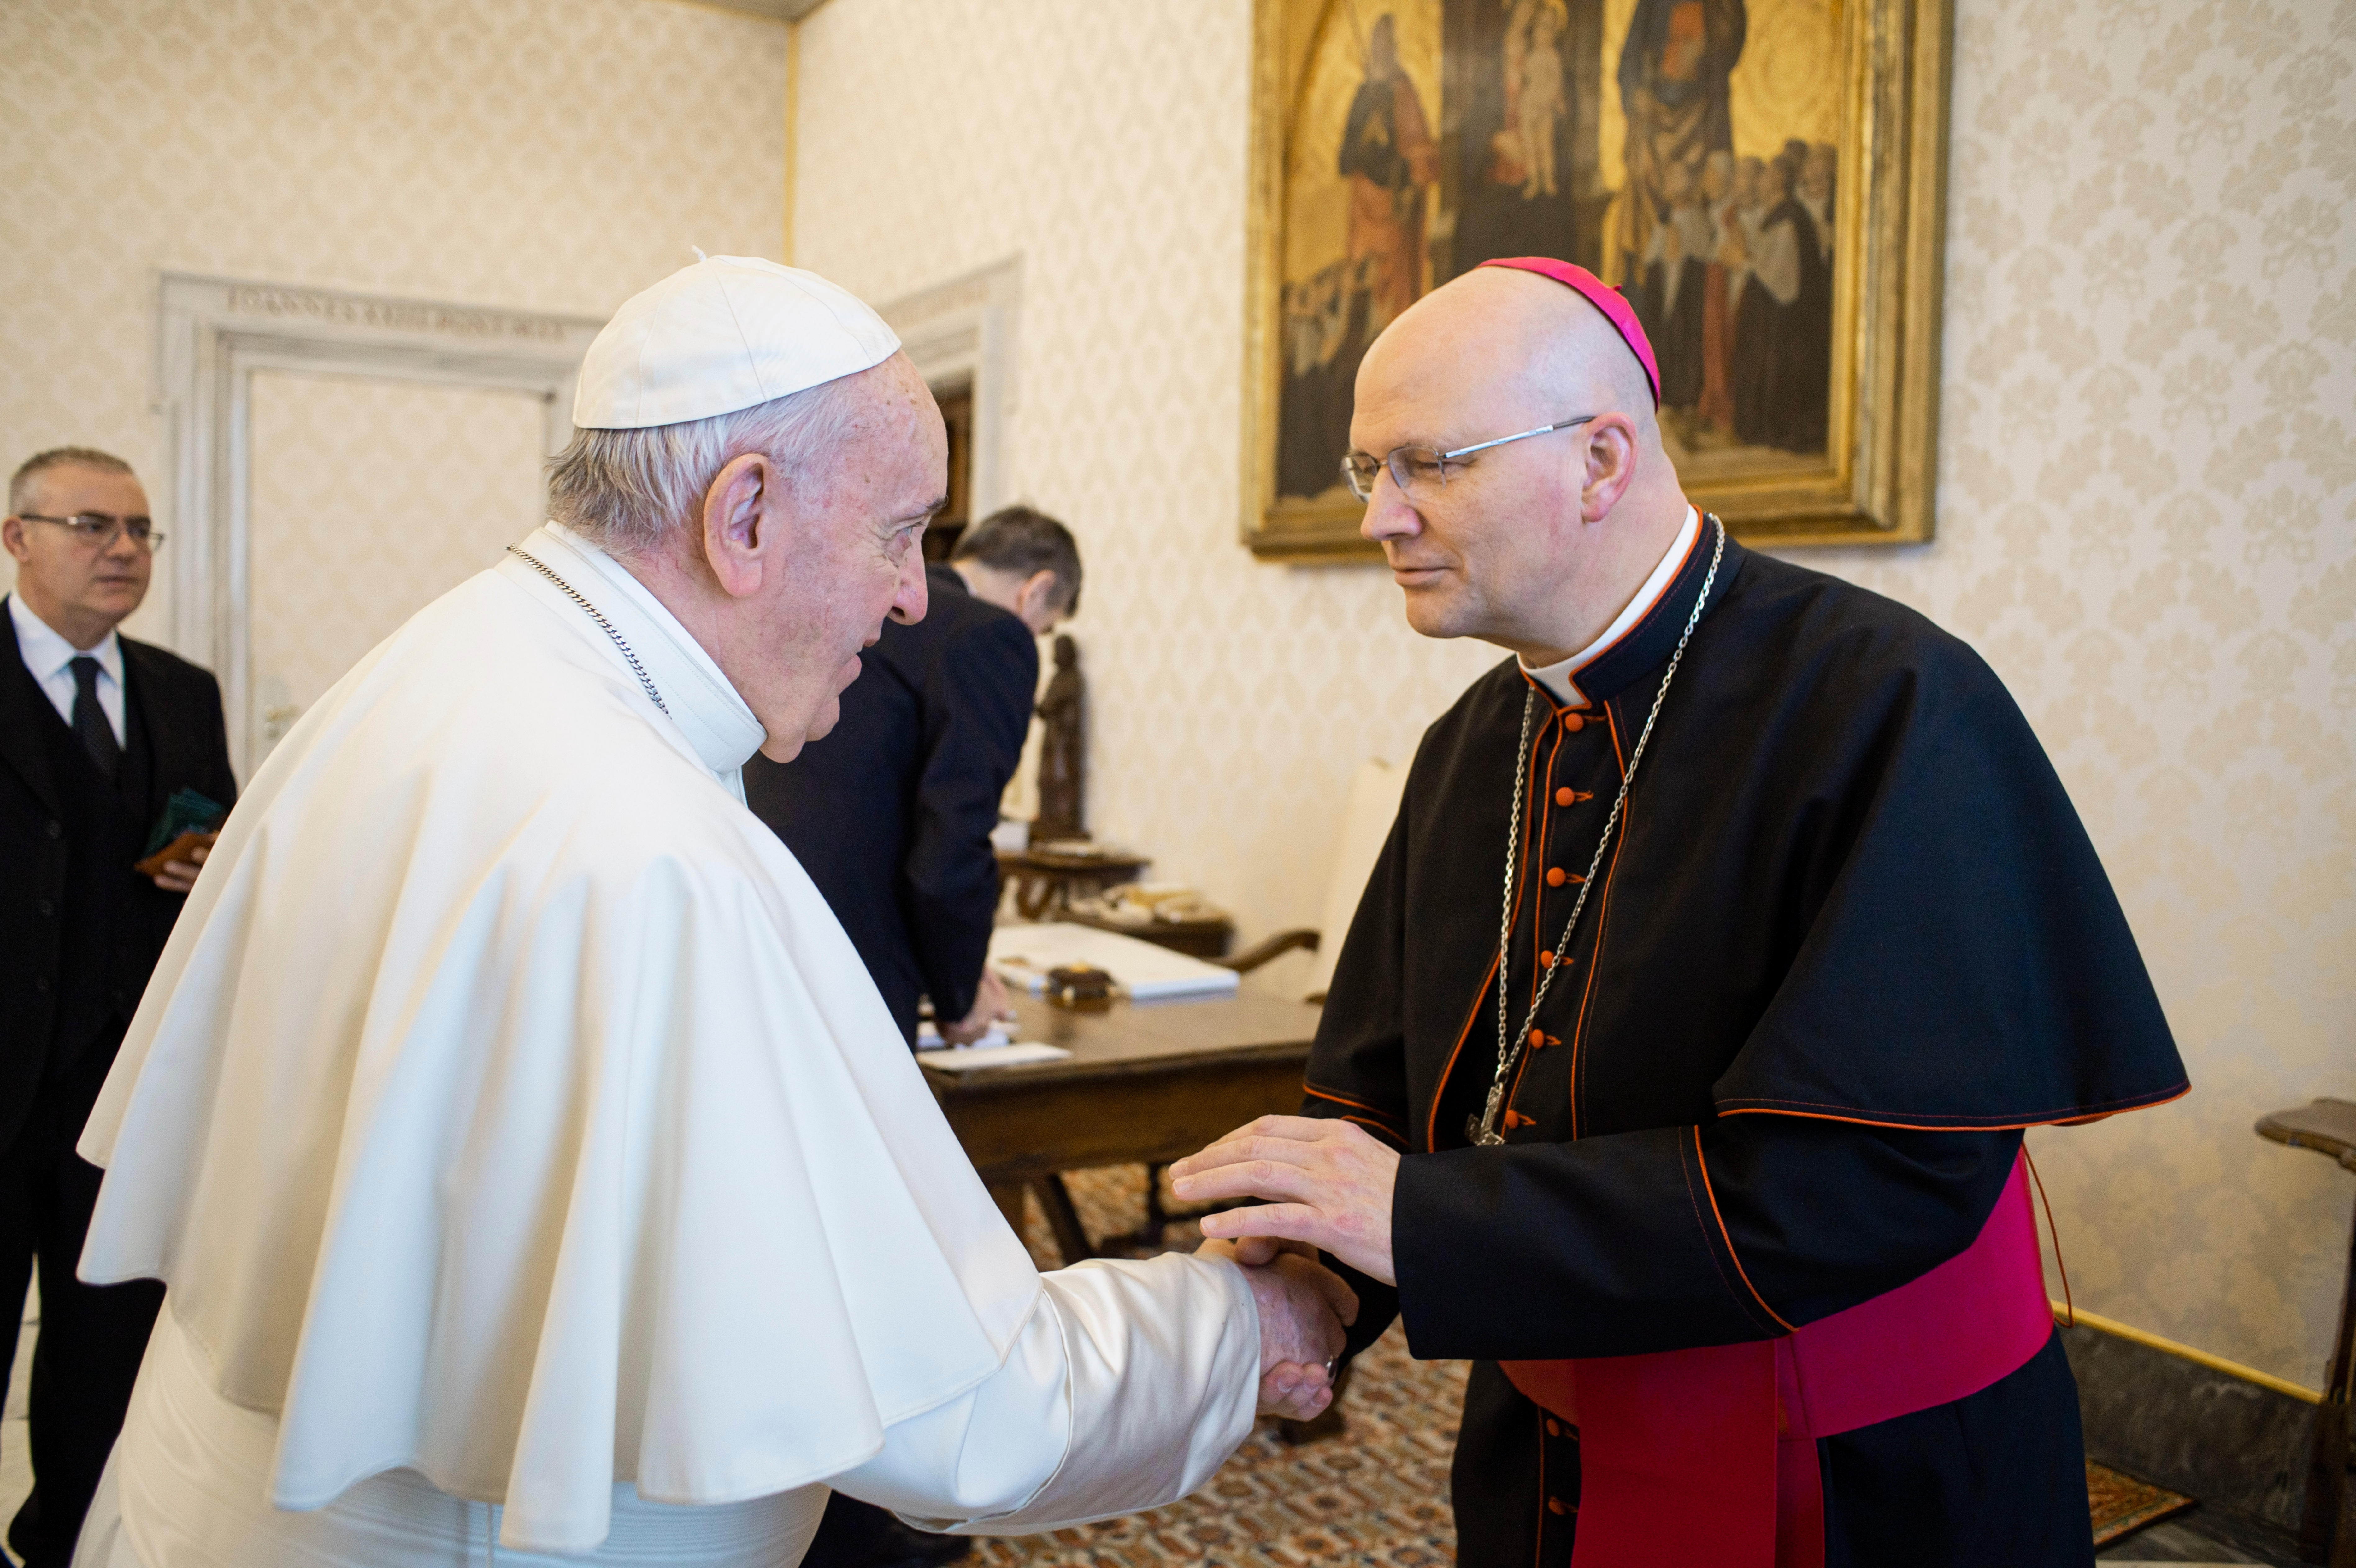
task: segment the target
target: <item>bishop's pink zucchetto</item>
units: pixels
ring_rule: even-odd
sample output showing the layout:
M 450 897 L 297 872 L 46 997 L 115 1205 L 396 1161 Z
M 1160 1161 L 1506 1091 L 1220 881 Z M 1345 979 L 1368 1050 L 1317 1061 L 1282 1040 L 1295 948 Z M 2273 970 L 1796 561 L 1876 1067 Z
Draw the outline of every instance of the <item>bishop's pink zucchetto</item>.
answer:
M 1485 261 L 1480 266 L 1509 268 L 1540 274 L 1570 287 L 1598 309 L 1614 327 L 1645 373 L 1657 408 L 1659 403 L 1661 381 L 1656 360 L 1649 340 L 1626 298 L 1582 267 L 1548 257 L 1523 257 Z

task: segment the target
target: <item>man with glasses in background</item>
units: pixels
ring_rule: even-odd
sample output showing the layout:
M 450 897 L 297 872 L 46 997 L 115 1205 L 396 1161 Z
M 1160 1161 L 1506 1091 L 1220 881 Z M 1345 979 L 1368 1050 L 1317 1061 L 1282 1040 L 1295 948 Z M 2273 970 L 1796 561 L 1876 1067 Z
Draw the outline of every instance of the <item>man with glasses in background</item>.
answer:
M 5 601 L 14 659 L 0 661 L 0 1313 L 5 1313 L 0 1396 L 5 1396 L 34 1259 L 39 1258 L 41 1300 L 28 1411 L 35 1487 L 8 1530 L 8 1546 L 32 1568 L 64 1568 L 124 1411 L 164 1287 L 155 1282 L 89 1286 L 74 1272 L 102 1175 L 73 1148 L 212 837 L 178 828 L 215 827 L 235 797 L 219 687 L 209 672 L 115 630 L 145 597 L 158 545 L 143 487 L 127 464 L 100 451 L 67 446 L 33 456 L 12 477 L 0 539 L 16 563 L 16 586 Z M 160 848 L 170 852 L 145 872 L 134 867 Z

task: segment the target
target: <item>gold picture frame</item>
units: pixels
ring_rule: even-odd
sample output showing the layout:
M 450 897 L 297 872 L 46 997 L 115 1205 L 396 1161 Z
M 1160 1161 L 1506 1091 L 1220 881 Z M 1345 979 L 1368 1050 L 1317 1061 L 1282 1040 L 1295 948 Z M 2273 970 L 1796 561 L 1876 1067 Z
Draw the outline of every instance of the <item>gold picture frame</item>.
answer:
M 1952 0 L 1256 0 L 1248 252 L 1242 539 L 1262 560 L 1379 560 L 1357 531 L 1363 508 L 1339 484 L 1336 431 L 1346 432 L 1347 377 L 1385 314 L 1449 275 L 1483 254 L 1592 252 L 1567 256 L 1644 293 L 1679 333 L 1662 257 L 1688 253 L 1670 234 L 1731 235 L 1723 265 L 1697 262 L 1679 276 L 1778 278 L 1740 244 L 1774 193 L 1819 196 L 1816 226 L 1785 220 L 1816 239 L 1824 256 L 1814 284 L 1830 309 L 1805 318 L 1830 351 L 1822 378 L 1822 452 L 1778 446 L 1712 417 L 1725 385 L 1663 418 L 1688 496 L 1751 542 L 1771 545 L 1920 543 L 1933 535 Z M 1733 16 L 1733 51 L 1717 78 L 1719 152 L 1665 139 L 1669 114 L 1643 75 L 1685 43 L 1672 87 L 1692 80 L 1704 14 Z M 1826 132 L 1818 175 L 1797 135 L 1768 160 L 1737 152 L 1791 128 L 1766 123 L 1779 101 L 1740 85 L 1743 49 L 1810 97 L 1806 115 Z M 1727 320 L 1767 319 L 1746 295 L 1712 312 L 1708 363 L 1740 372 Z M 1623 47 L 1639 22 L 1651 44 L 1632 62 Z M 1372 114 L 1365 108 L 1378 80 L 1398 84 Z M 1720 198 L 1731 173 L 1751 195 Z M 1390 175 L 1363 175 L 1377 154 Z M 1521 251 L 1494 248 L 1538 233 Z

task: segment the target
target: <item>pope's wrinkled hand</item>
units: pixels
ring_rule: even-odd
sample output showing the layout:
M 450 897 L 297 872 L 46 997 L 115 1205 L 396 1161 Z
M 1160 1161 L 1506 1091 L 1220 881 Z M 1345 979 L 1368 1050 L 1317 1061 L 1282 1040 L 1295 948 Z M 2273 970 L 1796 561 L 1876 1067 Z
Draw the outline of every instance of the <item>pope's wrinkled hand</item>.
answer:
M 1210 1214 L 1202 1221 L 1205 1235 L 1222 1238 L 1276 1237 L 1314 1247 L 1383 1284 L 1395 1285 L 1390 1214 L 1399 1160 L 1398 1153 L 1346 1120 L 1265 1115 L 1171 1167 L 1174 1192 L 1188 1203 L 1251 1197 L 1277 1201 Z
M 1349 1287 L 1303 1250 L 1253 1247 L 1246 1256 L 1269 1260 L 1254 1263 L 1239 1257 L 1236 1243 L 1206 1240 L 1200 1252 L 1238 1262 L 1251 1288 L 1260 1327 L 1259 1403 L 1262 1413 L 1305 1421 L 1322 1413 L 1332 1401 L 1332 1365 L 1344 1347 L 1344 1328 L 1355 1319 L 1359 1303 Z

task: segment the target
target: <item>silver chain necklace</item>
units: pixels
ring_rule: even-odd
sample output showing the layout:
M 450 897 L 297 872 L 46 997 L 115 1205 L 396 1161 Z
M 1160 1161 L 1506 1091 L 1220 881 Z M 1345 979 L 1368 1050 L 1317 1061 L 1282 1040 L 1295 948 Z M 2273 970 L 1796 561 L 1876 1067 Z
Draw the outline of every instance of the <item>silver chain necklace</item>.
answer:
M 1708 602 L 1721 560 L 1726 535 L 1723 524 L 1712 516 L 1708 520 L 1718 530 L 1709 569 L 1649 711 L 1568 921 L 1549 964 L 1546 965 L 1520 1032 L 1509 1033 L 1508 982 L 1517 852 L 1521 833 L 1535 687 L 1526 689 L 1508 837 L 1497 965 L 1498 1061 L 1482 1115 L 1466 1119 L 1466 1136 L 1477 1147 L 1498 1147 L 1505 1141 L 1496 1125 L 1505 1103 L 1508 1077 L 1526 1046 L 1552 980 L 1562 968 L 1583 909 L 1623 812 L 1628 795 L 1667 691 Z
M 659 690 L 620 633 L 594 606 L 549 567 L 517 546 L 509 545 L 507 549 L 536 570 L 582 609 L 588 616 L 614 643 L 648 696 L 666 717 L 669 717 L 669 710 Z

